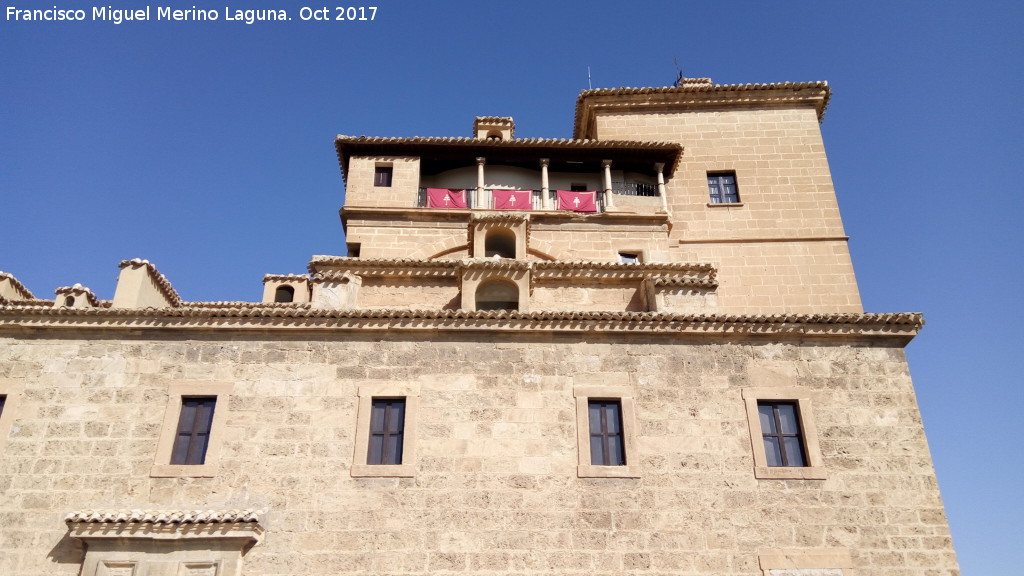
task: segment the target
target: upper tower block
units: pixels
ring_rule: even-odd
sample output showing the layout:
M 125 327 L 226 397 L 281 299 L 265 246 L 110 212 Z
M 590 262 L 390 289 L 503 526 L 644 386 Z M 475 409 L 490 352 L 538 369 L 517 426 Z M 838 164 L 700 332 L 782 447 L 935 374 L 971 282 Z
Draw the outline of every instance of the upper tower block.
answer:
M 516 138 L 511 116 L 476 116 L 471 137 L 427 137 L 393 138 L 337 136 L 335 146 L 347 188 L 341 215 L 350 255 L 365 259 L 410 258 L 427 261 L 474 259 L 483 254 L 514 254 L 519 261 L 586 261 L 602 263 L 695 263 L 711 265 L 717 272 L 716 306 L 727 313 L 861 313 L 862 307 L 819 125 L 831 95 L 826 82 L 718 85 L 705 78 L 685 78 L 672 87 L 586 90 L 577 99 L 573 139 Z M 473 244 L 481 226 L 500 229 L 490 241 L 501 240 L 516 250 L 489 250 Z

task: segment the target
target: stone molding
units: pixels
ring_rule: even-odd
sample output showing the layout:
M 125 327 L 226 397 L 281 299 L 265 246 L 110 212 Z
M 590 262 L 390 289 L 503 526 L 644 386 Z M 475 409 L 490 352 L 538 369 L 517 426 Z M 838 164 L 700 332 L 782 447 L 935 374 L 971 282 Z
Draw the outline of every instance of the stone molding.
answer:
M 686 109 L 720 106 L 747 106 L 814 105 L 820 123 L 828 106 L 831 92 L 827 82 L 819 82 L 719 85 L 711 84 L 685 84 L 681 86 L 643 88 L 610 88 L 586 90 L 580 93 L 577 100 L 573 134 L 575 139 L 586 138 L 598 112 L 661 109 L 671 108 Z
M 736 337 L 769 337 L 778 339 L 823 338 L 895 338 L 900 345 L 908 343 L 925 324 L 921 313 L 865 313 L 753 315 L 685 314 L 658 312 L 603 312 L 431 310 L 355 309 L 315 309 L 307 305 L 271 306 L 257 302 L 223 308 L 195 307 L 152 309 L 55 309 L 50 306 L 0 306 L 0 332 L 29 329 L 93 329 L 116 330 L 160 329 L 273 330 L 361 330 L 452 331 L 481 330 L 486 331 L 644 333 Z

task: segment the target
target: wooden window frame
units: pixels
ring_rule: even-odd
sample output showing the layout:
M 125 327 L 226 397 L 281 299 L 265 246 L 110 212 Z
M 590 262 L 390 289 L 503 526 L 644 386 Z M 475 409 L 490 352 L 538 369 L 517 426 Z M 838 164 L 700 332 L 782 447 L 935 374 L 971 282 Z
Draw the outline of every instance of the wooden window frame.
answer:
M 376 165 L 374 168 L 374 174 L 373 187 L 393 187 L 394 169 L 393 165 Z
M 812 392 L 806 389 L 796 387 L 782 388 L 755 387 L 742 389 L 741 394 L 745 407 L 754 463 L 755 479 L 807 479 L 822 480 L 827 479 L 819 445 L 819 438 L 814 418 Z M 806 464 L 805 466 L 768 466 L 761 426 L 758 406 L 760 402 L 775 403 L 791 403 L 796 405 Z
M 709 205 L 737 205 L 742 203 L 738 183 L 738 178 L 735 171 L 724 170 L 722 171 L 711 171 L 707 172 L 709 200 Z M 725 177 L 732 177 L 735 190 L 735 200 L 729 200 L 724 190 L 721 179 Z M 717 181 L 714 185 L 712 182 L 713 179 Z M 716 195 L 716 188 L 718 191 Z
M 368 384 L 359 387 L 353 462 L 350 468 L 350 476 L 355 477 L 415 477 L 417 454 L 417 430 L 419 399 L 419 384 Z M 400 399 L 405 399 L 405 416 L 402 434 L 402 464 L 369 464 L 368 460 L 371 429 L 372 409 L 374 399 Z
M 168 400 L 160 433 L 153 465 L 150 472 L 150 477 L 214 477 L 219 470 L 219 461 L 226 430 L 226 425 L 230 412 L 230 400 L 233 389 L 233 383 L 215 382 L 176 382 L 168 385 Z M 174 446 L 178 433 L 178 426 L 182 411 L 183 399 L 196 397 L 216 397 L 216 407 L 210 427 L 209 439 L 203 464 L 170 464 Z
M 594 398 L 588 398 L 588 418 L 590 441 L 591 464 L 605 466 L 624 466 L 628 464 L 624 443 L 624 436 L 622 422 L 622 407 L 620 399 Z M 598 452 L 602 461 L 594 464 L 595 441 L 598 443 Z M 592 417 L 595 406 L 599 414 L 599 421 L 596 427 Z M 613 445 L 614 439 L 618 439 L 618 450 Z M 622 464 L 609 463 L 613 460 L 619 460 Z M 611 419 L 617 420 L 616 427 L 612 425 Z M 612 428 L 617 428 L 618 432 L 613 431 Z
M 635 407 L 632 390 L 626 387 L 606 386 L 578 386 L 573 391 L 576 403 L 577 421 L 577 445 L 578 453 L 577 476 L 581 478 L 640 478 L 640 456 L 636 439 L 637 425 L 635 415 Z M 608 400 L 619 401 L 625 465 L 594 465 L 591 460 L 591 442 L 589 410 L 591 400 Z
M 170 461 L 171 465 L 201 465 L 205 463 L 207 450 L 209 445 L 213 419 L 217 410 L 217 396 L 183 396 Z M 183 429 L 184 422 L 192 422 L 188 429 Z M 202 408 L 208 408 L 208 415 L 202 413 Z M 177 458 L 183 448 L 184 452 L 181 458 Z M 189 410 L 193 413 L 187 416 Z
M 405 417 L 407 406 L 406 397 L 394 398 L 371 397 L 371 411 L 367 461 L 367 465 L 401 465 L 404 442 Z M 381 438 L 379 454 L 374 451 L 374 439 L 377 435 Z M 375 416 L 378 406 L 383 407 L 383 414 L 380 421 L 376 421 Z M 390 448 L 390 441 L 393 437 L 397 437 L 394 453 Z M 396 414 L 400 407 L 401 417 L 399 423 Z

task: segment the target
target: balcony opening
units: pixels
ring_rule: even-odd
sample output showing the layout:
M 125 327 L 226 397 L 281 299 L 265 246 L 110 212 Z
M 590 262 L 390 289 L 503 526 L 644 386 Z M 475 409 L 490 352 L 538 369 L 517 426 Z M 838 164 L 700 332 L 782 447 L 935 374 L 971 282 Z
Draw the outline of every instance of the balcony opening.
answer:
M 289 303 L 294 301 L 295 292 L 294 287 L 285 285 L 277 287 L 275 294 L 275 302 L 280 303 Z
M 508 258 L 512 259 L 516 258 L 516 237 L 514 232 L 506 228 L 495 228 L 487 231 L 485 242 L 485 257 L 491 257 Z
M 514 283 L 504 280 L 495 279 L 480 284 L 477 289 L 475 298 L 477 310 L 519 310 L 519 292 L 518 288 Z

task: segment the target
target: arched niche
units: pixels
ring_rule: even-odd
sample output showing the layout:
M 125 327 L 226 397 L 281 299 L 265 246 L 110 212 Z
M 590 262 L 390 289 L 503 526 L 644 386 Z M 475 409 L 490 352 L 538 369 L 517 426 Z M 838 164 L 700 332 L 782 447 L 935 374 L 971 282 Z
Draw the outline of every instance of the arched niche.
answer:
M 484 247 L 484 256 L 489 258 L 496 257 L 514 259 L 517 257 L 517 237 L 514 231 L 507 228 L 499 228 L 495 227 L 486 231 Z
M 477 286 L 475 294 L 476 310 L 519 310 L 519 287 L 513 282 L 503 279 L 495 278 L 482 282 Z

